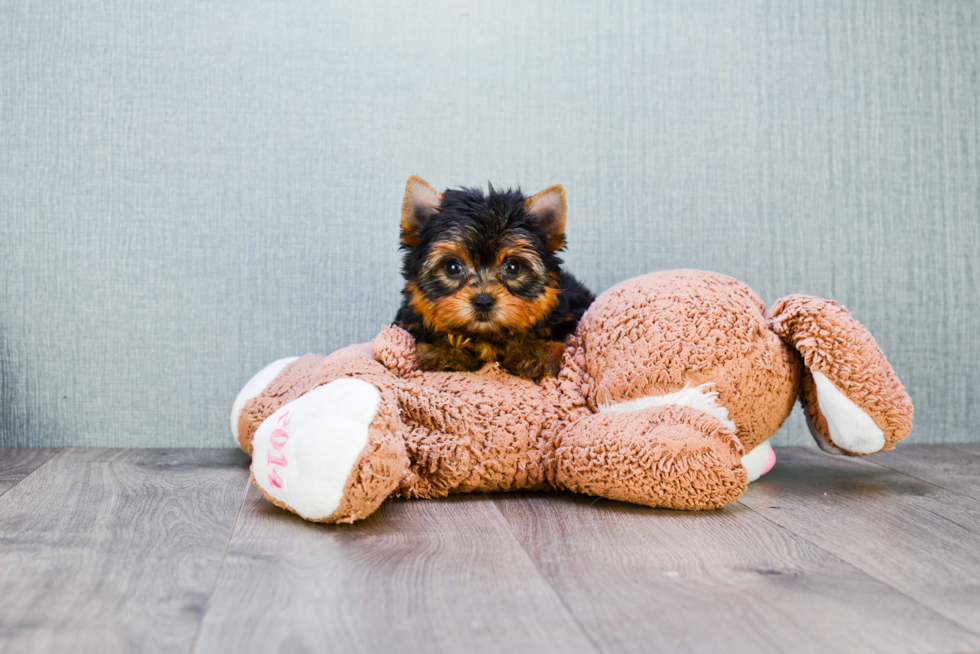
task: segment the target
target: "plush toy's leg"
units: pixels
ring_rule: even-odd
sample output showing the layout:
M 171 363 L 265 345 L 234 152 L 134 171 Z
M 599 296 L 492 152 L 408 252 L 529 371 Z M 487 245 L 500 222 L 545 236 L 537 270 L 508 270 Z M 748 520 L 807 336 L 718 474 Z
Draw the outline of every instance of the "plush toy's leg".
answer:
M 891 449 L 911 432 L 913 412 L 912 404 L 903 387 L 869 332 L 843 308 L 832 301 L 795 294 L 777 302 L 769 312 L 774 331 L 801 354 L 805 367 L 800 396 L 811 432 L 820 447 L 828 452 L 858 456 Z
M 747 473 L 740 460 L 744 451 L 733 430 L 715 417 L 691 407 L 667 405 L 620 413 L 601 413 L 575 421 L 561 437 L 556 449 L 556 485 L 572 491 L 656 507 L 680 509 L 711 509 L 723 506 L 737 499 L 747 487 Z
M 397 409 L 391 397 L 363 379 L 345 377 L 320 386 L 279 408 L 260 425 L 252 440 L 253 453 L 252 470 L 253 481 L 272 502 L 309 520 L 325 522 L 352 522 L 370 514 L 395 490 L 404 475 L 408 465 Z

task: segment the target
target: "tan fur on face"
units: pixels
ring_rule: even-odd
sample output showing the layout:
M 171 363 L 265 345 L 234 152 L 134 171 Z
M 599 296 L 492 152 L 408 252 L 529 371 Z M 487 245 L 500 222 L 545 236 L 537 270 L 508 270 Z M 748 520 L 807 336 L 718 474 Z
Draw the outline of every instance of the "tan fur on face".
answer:
M 500 268 L 508 260 L 513 258 L 523 260 L 530 254 L 532 259 L 537 260 L 533 255 L 533 251 L 529 242 L 521 240 L 517 242 L 503 246 L 498 250 L 494 264 L 496 268 Z
M 497 253 L 494 265 L 495 269 L 500 270 L 509 259 L 513 259 L 524 265 L 530 267 L 532 272 L 539 276 L 544 273 L 544 265 L 534 248 L 533 244 L 529 241 L 515 238 L 500 248 Z
M 451 241 L 443 241 L 433 244 L 423 265 L 423 271 L 430 272 L 438 269 L 452 258 L 458 259 L 466 268 L 467 272 L 472 271 L 473 265 L 468 252 L 461 244 Z M 454 280 L 450 278 L 443 273 L 437 273 L 442 275 L 444 280 L 451 285 L 460 283 L 464 280 Z
M 502 328 L 517 332 L 525 332 L 532 328 L 535 324 L 554 309 L 558 302 L 560 289 L 550 286 L 534 299 L 528 300 L 514 296 L 503 288 L 501 296 L 497 298 L 497 306 L 494 314 L 500 316 L 496 321 Z
M 543 317 L 549 314 L 558 303 L 560 289 L 550 286 L 534 299 L 528 300 L 515 296 L 499 283 L 492 282 L 481 286 L 465 285 L 453 294 L 431 301 L 427 300 L 413 283 L 406 284 L 411 306 L 415 312 L 422 316 L 425 324 L 430 329 L 440 332 L 454 332 L 461 331 L 485 338 L 503 338 L 510 332 L 524 332 L 530 329 Z M 496 302 L 489 321 L 478 321 L 472 304 L 473 298 L 482 293 L 487 293 L 494 297 Z
M 541 263 L 530 242 L 515 238 L 511 243 L 501 248 L 496 258 L 494 270 L 476 274 L 467 248 L 453 241 L 441 241 L 434 244 L 423 266 L 424 272 L 440 276 L 447 286 L 458 285 L 456 292 L 434 300 L 427 299 L 413 282 L 406 285 L 412 309 L 422 317 L 427 328 L 440 332 L 465 332 L 485 338 L 500 339 L 511 333 L 524 333 L 547 316 L 557 305 L 560 293 L 558 275 L 549 274 L 549 283 L 541 294 L 531 300 L 516 296 L 500 281 L 504 276 L 498 271 L 508 259 L 520 260 L 521 265 L 529 267 L 534 274 L 540 274 Z M 494 297 L 495 305 L 488 321 L 479 321 L 471 303 L 482 292 Z M 459 279 L 450 278 L 441 268 L 449 259 L 457 259 L 466 269 L 466 274 Z

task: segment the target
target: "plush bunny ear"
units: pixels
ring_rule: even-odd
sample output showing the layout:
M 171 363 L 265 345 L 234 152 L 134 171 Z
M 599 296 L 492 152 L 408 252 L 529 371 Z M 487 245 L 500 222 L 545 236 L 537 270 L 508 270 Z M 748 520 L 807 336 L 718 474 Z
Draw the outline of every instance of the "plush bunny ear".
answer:
M 560 185 L 554 185 L 525 200 L 525 211 L 538 225 L 545 233 L 551 250 L 560 250 L 565 244 L 564 232 L 567 212 L 564 188 Z
M 412 247 L 417 244 L 419 231 L 438 210 L 442 197 L 435 189 L 419 176 L 413 176 L 408 179 L 401 214 L 401 240 L 407 246 Z

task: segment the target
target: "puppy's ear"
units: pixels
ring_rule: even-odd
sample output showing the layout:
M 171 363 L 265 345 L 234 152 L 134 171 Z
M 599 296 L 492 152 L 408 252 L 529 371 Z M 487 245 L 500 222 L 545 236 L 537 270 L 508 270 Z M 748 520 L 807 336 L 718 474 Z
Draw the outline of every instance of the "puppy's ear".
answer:
M 401 214 L 401 240 L 407 247 L 414 247 L 418 241 L 418 232 L 438 210 L 442 197 L 435 189 L 419 176 L 413 176 L 408 179 Z
M 564 232 L 567 212 L 564 188 L 560 185 L 554 185 L 525 200 L 525 211 L 545 233 L 551 250 L 560 250 L 565 244 Z

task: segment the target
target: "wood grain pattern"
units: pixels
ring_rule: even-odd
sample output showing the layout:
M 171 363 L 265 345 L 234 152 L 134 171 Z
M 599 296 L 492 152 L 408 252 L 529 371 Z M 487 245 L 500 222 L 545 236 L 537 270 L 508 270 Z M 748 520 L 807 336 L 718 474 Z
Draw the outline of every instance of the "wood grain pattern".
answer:
M 0 495 L 2 495 L 41 465 L 48 461 L 58 450 L 50 448 L 0 448 Z
M 242 501 L 247 475 L 244 455 L 232 450 L 155 451 L 151 450 L 64 450 L 0 498 L 0 652 L 188 652 Z
M 832 652 L 836 651 L 893 652 L 959 651 L 980 645 L 980 639 L 881 582 L 738 504 L 715 512 L 674 512 L 568 495 L 538 496 L 512 495 L 493 499 L 516 535 L 585 630 L 604 652 Z
M 980 500 L 980 444 L 960 444 L 958 445 L 918 445 L 900 446 L 896 450 L 879 454 L 871 460 L 874 464 L 891 469 L 965 495 Z
M 369 520 L 350 526 L 316 525 L 273 507 L 247 480 L 246 458 L 238 451 L 77 450 L 22 452 L 0 458 L 0 478 L 23 477 L 0 500 L 0 652 L 391 652 L 752 652 L 954 652 L 979 650 L 980 530 L 971 477 L 977 446 L 907 448 L 880 458 L 894 470 L 863 460 L 825 456 L 813 450 L 779 449 L 777 466 L 732 506 L 713 512 L 671 512 L 559 493 L 456 496 L 445 500 L 388 502 Z
M 876 465 L 873 460 L 826 455 L 813 448 L 780 449 L 774 470 L 749 487 L 739 502 L 975 633 L 980 634 L 980 510 L 972 499 L 925 481 Z
M 251 488 L 204 620 L 195 652 L 255 651 L 260 652 L 595 652 L 594 648 L 523 551 L 490 501 L 483 496 L 460 496 L 438 501 L 390 501 L 368 520 L 351 526 L 310 524 L 269 504 L 256 489 Z

